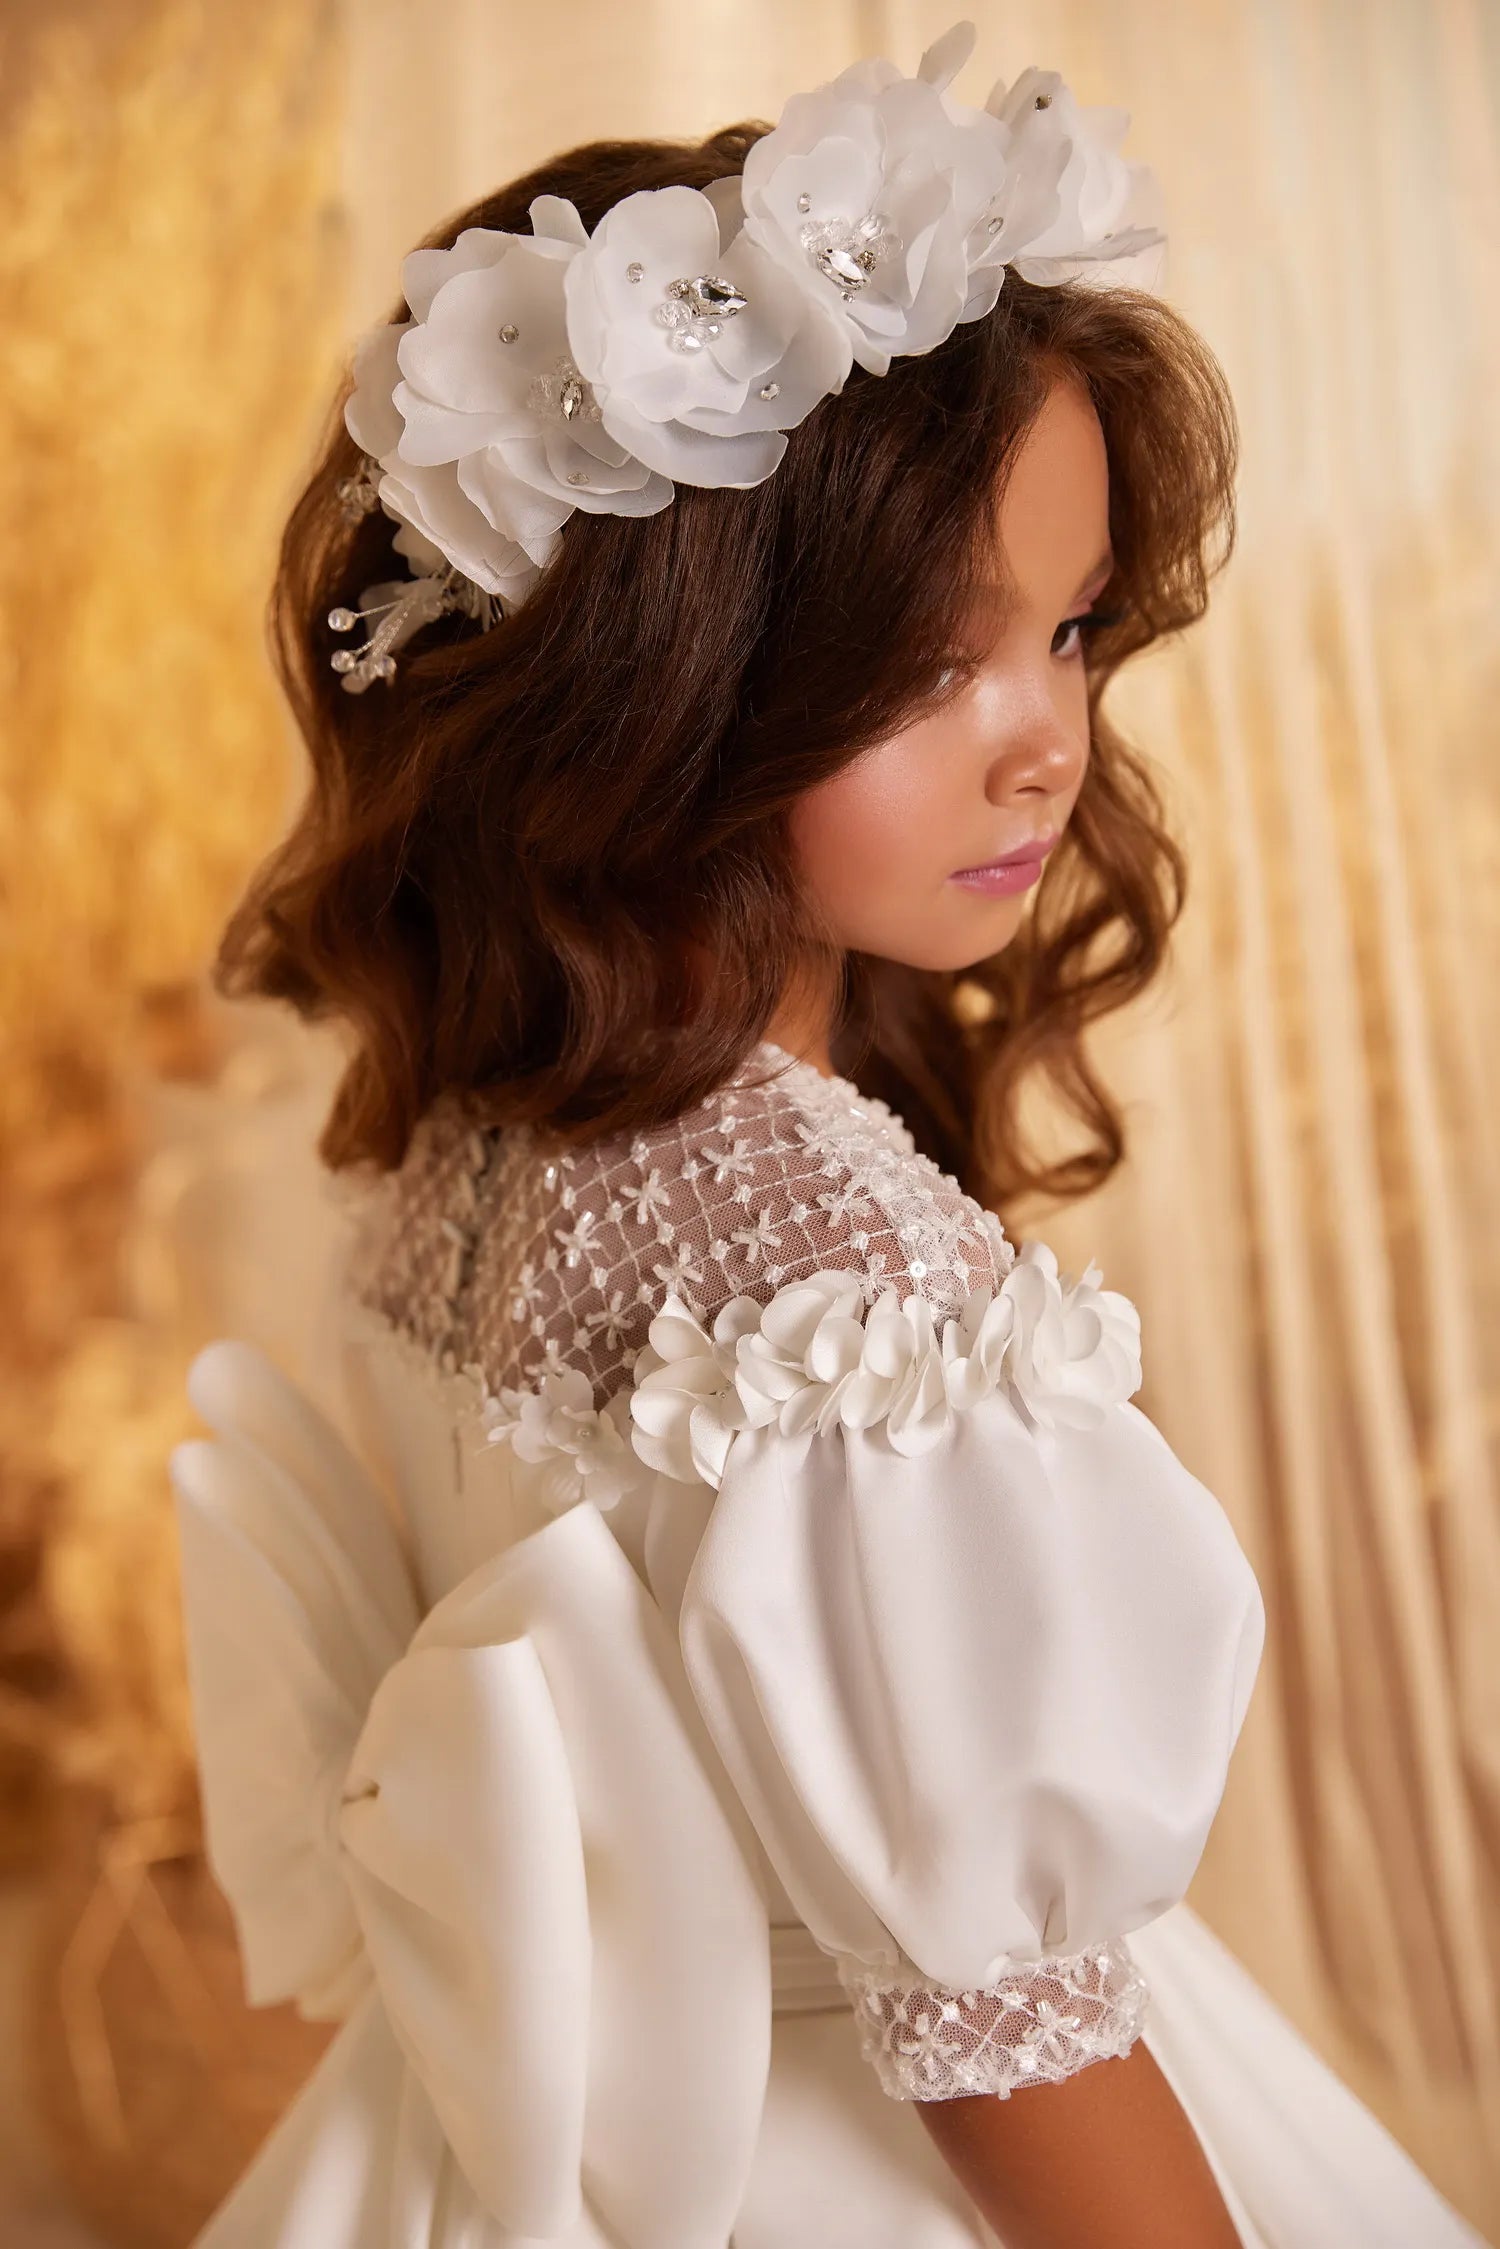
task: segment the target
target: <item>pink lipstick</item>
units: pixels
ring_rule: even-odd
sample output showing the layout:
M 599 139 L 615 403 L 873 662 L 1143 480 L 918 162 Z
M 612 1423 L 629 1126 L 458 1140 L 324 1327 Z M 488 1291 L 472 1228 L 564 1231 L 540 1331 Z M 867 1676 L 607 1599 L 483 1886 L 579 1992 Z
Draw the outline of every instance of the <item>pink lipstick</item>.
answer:
M 984 896 L 1006 896 L 1026 890 L 1039 879 L 1045 857 L 1057 841 L 1055 834 L 1005 856 L 978 866 L 956 871 L 949 879 Z

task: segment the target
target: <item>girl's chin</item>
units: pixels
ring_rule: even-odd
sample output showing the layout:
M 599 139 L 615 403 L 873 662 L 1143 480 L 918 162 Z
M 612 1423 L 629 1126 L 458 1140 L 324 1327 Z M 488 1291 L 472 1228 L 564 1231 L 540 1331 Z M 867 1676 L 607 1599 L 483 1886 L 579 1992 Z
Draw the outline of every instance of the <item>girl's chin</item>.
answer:
M 930 936 L 924 941 L 906 945 L 894 940 L 882 943 L 867 940 L 848 948 L 920 972 L 947 974 L 959 973 L 974 967 L 1003 950 L 1019 933 L 1022 917 L 1016 912 L 1006 913 L 1001 906 L 991 901 L 983 914 L 970 914 L 967 930 L 949 930 L 945 943 L 935 944 Z

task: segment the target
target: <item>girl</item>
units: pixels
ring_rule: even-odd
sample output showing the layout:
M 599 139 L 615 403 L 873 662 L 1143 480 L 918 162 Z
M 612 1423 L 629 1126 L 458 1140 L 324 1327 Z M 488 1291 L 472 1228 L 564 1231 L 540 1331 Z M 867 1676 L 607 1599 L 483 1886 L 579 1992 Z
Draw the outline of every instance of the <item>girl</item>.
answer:
M 1142 992 L 1161 966 L 1186 872 L 1148 777 L 1098 707 L 1123 660 L 1197 619 L 1231 538 L 1235 419 L 1212 354 L 1147 285 L 1160 244 L 1149 177 L 1117 153 L 1123 118 L 1080 110 L 1056 74 L 1031 71 L 977 112 L 948 91 L 973 34 L 960 25 L 908 77 L 875 63 L 701 144 L 593 144 L 494 194 L 407 258 L 402 306 L 360 346 L 342 416 L 288 524 L 273 613 L 283 677 L 314 764 L 308 804 L 229 925 L 220 981 L 347 1024 L 350 1059 L 321 1144 L 330 1167 L 372 1177 L 340 1323 L 362 1459 L 248 1346 L 211 1346 L 192 1391 L 219 1436 L 174 1458 L 210 1853 L 236 1914 L 250 1996 L 343 2023 L 315 2076 L 203 2237 L 215 2247 L 564 2243 L 571 2249 L 1383 2249 L 1475 2239 L 1184 1904 L 1263 1649 L 1260 1592 L 1220 1508 L 1138 1409 L 1139 1325 L 1130 1302 L 1000 1222 L 1021 1191 L 1085 1192 L 1122 1159 L 1120 1117 L 1082 1050 L 1088 1024 Z M 1049 1164 L 1027 1144 L 1019 1099 L 1041 1072 L 1078 1124 L 1075 1152 Z

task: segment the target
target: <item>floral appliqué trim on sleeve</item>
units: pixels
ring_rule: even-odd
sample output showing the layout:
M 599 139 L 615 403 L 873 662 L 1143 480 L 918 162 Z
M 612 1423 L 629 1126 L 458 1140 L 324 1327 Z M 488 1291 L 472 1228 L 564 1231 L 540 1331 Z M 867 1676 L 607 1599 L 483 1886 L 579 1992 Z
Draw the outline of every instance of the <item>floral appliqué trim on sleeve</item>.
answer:
M 1002 1387 L 1033 1429 L 1089 1429 L 1140 1386 L 1140 1320 L 1129 1298 L 1102 1288 L 1095 1265 L 1076 1280 L 1060 1275 L 1053 1250 L 1036 1240 L 1026 1244 L 999 1286 L 977 1286 L 939 1327 L 927 1300 L 888 1289 L 867 1309 L 858 1272 L 825 1270 L 779 1288 L 765 1305 L 743 1294 L 727 1301 L 708 1328 L 670 1288 L 635 1364 L 633 1382 L 597 1410 L 588 1378 L 577 1369 L 550 1368 L 536 1390 L 505 1388 L 486 1397 L 481 1417 L 488 1442 L 509 1441 L 538 1497 L 554 1513 L 584 1497 L 606 1511 L 621 1499 L 645 1469 L 718 1489 L 733 1439 L 741 1430 L 775 1425 L 791 1440 L 833 1429 L 882 1427 L 894 1450 L 914 1456 L 938 1444 L 954 1416 Z
M 897 1981 L 889 1968 L 874 1969 L 852 1956 L 837 1955 L 837 1973 L 853 2005 L 863 2056 L 871 2064 L 887 2096 L 928 2101 L 978 2093 L 1005 2097 L 1019 2086 L 1060 2081 L 1095 2060 L 1124 2056 L 1140 2034 L 1148 2002 L 1148 1987 L 1122 1939 L 1112 1939 L 1077 1953 L 1026 1963 L 994 1987 L 957 1992 L 911 1973 Z
M 858 1274 L 827 1270 L 784 1286 L 764 1305 L 744 1295 L 729 1300 L 707 1329 L 674 1293 L 669 1293 L 637 1361 L 629 1400 L 634 1450 L 646 1464 L 675 1479 L 719 1486 L 732 1442 L 740 1430 L 775 1425 L 788 1437 L 882 1425 L 893 1449 L 913 1456 L 939 1443 L 953 1416 L 1002 1386 L 1033 1429 L 1091 1429 L 1141 1385 L 1140 1324 L 1134 1305 L 1119 1292 L 1104 1290 L 1092 1263 L 1078 1280 L 1060 1275 L 1053 1250 L 1035 1240 L 1024 1246 L 1000 1286 L 977 1286 L 938 1330 L 927 1300 L 887 1289 L 866 1312 Z

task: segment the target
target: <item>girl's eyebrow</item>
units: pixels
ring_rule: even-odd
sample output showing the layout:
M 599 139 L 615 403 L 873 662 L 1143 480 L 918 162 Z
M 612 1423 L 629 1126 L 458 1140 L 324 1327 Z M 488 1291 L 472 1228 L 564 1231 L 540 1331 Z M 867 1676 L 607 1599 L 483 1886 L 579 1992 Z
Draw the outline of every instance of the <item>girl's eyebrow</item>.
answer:
M 972 593 L 991 599 L 999 629 L 1005 629 L 1017 607 L 1017 594 L 1013 579 L 1003 577 L 976 580 L 971 588 Z M 1081 599 L 1085 591 L 1096 579 L 1104 581 L 1112 574 L 1117 562 L 1111 543 L 1105 549 L 1081 581 L 1075 599 Z

